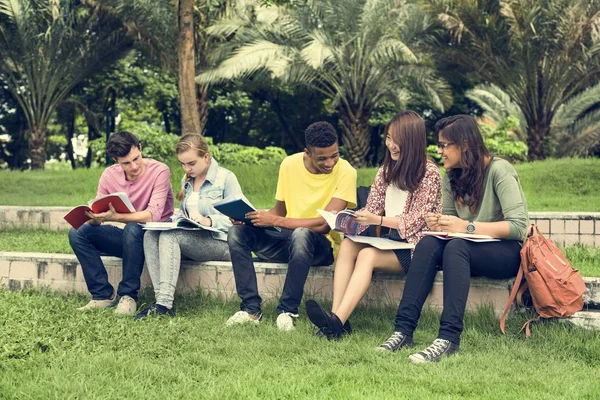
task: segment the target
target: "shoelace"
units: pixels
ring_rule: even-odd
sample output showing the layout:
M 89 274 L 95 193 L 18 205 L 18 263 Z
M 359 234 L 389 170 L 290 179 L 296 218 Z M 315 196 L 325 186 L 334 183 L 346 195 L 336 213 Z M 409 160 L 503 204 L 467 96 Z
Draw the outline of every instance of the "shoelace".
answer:
M 436 339 L 430 346 L 422 351 L 427 357 L 432 358 L 436 358 L 438 357 L 446 351 L 448 347 L 448 341 L 441 339 Z
M 400 332 L 394 332 L 390 338 L 382 345 L 386 346 L 392 349 L 396 347 L 403 341 L 404 337 L 404 335 Z

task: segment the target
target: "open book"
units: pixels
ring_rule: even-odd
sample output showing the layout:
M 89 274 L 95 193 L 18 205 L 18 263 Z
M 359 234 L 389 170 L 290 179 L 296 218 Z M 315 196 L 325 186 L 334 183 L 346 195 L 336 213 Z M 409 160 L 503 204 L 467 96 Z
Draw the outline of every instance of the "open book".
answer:
M 136 211 L 125 192 L 117 192 L 110 194 L 88 201 L 88 205 L 83 205 L 77 206 L 72 209 L 63 217 L 73 228 L 77 229 L 82 225 L 91 219 L 84 213 L 89 212 L 97 214 L 109 211 L 109 204 L 111 204 L 117 213 L 132 213 Z
M 345 236 L 354 242 L 367 244 L 376 248 L 383 250 L 409 249 L 414 249 L 415 245 L 408 243 L 384 238 L 376 237 L 360 236 L 350 235 Z
M 163 222 L 148 222 L 141 224 L 144 230 L 170 230 L 174 229 L 191 230 L 205 230 L 215 232 L 219 232 L 221 231 L 213 227 L 203 225 L 187 217 L 182 215 L 173 216 L 171 221 Z
M 450 240 L 456 238 L 460 238 L 472 241 L 479 242 L 491 242 L 498 241 L 500 240 L 488 235 L 477 234 L 473 234 L 457 232 L 445 232 L 429 231 L 425 231 L 422 235 L 429 236 L 433 236 L 443 240 Z
M 325 220 L 331 228 L 347 235 L 357 235 L 359 226 L 355 219 L 355 211 L 348 209 L 343 210 L 336 213 L 331 212 L 320 209 L 317 209 L 317 211 Z
M 257 209 L 244 197 L 231 197 L 231 196 L 213 204 L 212 205 L 215 209 L 234 220 L 243 222 L 248 225 L 252 225 L 251 220 L 245 217 L 246 214 Z M 277 231 L 281 231 L 280 227 L 267 227 L 263 229 L 267 229 Z

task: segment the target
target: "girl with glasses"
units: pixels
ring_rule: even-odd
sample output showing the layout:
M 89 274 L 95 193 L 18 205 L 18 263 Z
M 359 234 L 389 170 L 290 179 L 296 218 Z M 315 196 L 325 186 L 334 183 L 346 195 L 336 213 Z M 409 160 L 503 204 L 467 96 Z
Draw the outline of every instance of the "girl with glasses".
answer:
M 476 242 L 458 238 L 444 240 L 431 236 L 423 238 L 416 246 L 395 321 L 395 331 L 387 341 L 379 346 L 380 350 L 396 351 L 411 344 L 424 302 L 432 287 L 438 265 L 443 269 L 443 308 L 438 336 L 429 347 L 410 356 L 410 360 L 415 363 L 434 362 L 459 350 L 464 316 L 471 276 L 482 276 L 494 279 L 507 279 L 516 275 L 520 264 L 520 251 L 528 223 L 527 204 L 516 171 L 507 161 L 489 154 L 475 120 L 466 114 L 440 119 L 435 128 L 438 138 L 438 147 L 446 173 L 443 180 L 443 209 L 441 214 L 431 213 L 426 216 L 427 225 L 432 231 L 455 232 L 488 235 L 501 240 L 489 242 Z

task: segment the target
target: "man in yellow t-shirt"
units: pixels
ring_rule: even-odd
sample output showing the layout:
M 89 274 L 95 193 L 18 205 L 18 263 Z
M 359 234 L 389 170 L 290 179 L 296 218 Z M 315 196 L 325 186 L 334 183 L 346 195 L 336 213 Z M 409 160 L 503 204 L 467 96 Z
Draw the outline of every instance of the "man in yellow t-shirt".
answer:
M 241 310 L 226 321 L 228 326 L 246 323 L 258 323 L 261 318 L 261 298 L 258 292 L 257 280 L 252 257 L 252 250 L 262 260 L 289 263 L 282 295 L 277 308 L 277 325 L 280 330 L 288 331 L 294 329 L 294 319 L 298 317 L 298 308 L 302 299 L 304 286 L 311 266 L 328 265 L 333 263 L 333 246 L 335 241 L 329 231 L 329 226 L 316 210 L 323 209 L 334 212 L 356 206 L 356 170 L 346 161 L 340 159 L 337 135 L 334 127 L 326 122 L 317 122 L 310 125 L 305 132 L 306 147 L 303 152 L 286 157 L 280 165 L 275 206 L 269 210 L 261 210 L 245 215 L 252 220 L 252 225 L 235 224 L 228 232 L 228 241 L 235 279 L 237 292 L 241 299 Z M 265 227 L 280 227 L 281 232 L 265 229 Z

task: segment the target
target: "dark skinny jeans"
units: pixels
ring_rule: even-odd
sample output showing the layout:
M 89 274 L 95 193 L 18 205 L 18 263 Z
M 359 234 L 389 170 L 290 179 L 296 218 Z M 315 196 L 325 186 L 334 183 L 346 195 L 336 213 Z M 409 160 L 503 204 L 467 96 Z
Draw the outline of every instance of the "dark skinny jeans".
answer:
M 72 228 L 69 232 L 69 242 L 81 265 L 83 273 L 88 289 L 94 300 L 110 299 L 114 292 L 114 288 L 109 282 L 107 272 L 100 255 L 116 256 L 123 259 L 123 268 L 122 279 L 118 286 L 117 295 L 122 296 L 129 296 L 137 301 L 140 287 L 140 280 L 144 264 L 143 236 L 145 232 L 138 223 L 131 222 L 126 224 L 123 229 L 107 224 L 98 225 L 84 224 L 77 230 Z
M 511 240 L 479 243 L 461 239 L 454 239 L 446 241 L 432 237 L 424 237 L 416 246 L 395 321 L 395 330 L 411 336 L 416 328 L 425 301 L 432 288 L 438 265 L 443 267 L 443 310 L 440 320 L 438 338 L 447 340 L 458 345 L 463 328 L 463 320 L 472 276 L 479 276 L 495 279 L 506 279 L 516 276 L 520 263 L 520 242 Z
M 264 229 L 246 225 L 234 225 L 228 231 L 228 242 L 235 280 L 237 292 L 242 301 L 241 310 L 253 314 L 260 314 L 262 300 L 259 294 L 256 274 L 252 258 L 252 251 L 262 260 L 273 262 L 289 263 L 282 294 L 277 309 L 278 314 L 285 312 L 296 314 L 302 298 L 305 283 L 311 266 L 318 266 L 331 265 L 333 261 L 333 252 L 329 241 L 325 235 L 314 232 L 306 228 L 298 228 L 294 230 L 283 229 L 279 232 Z

